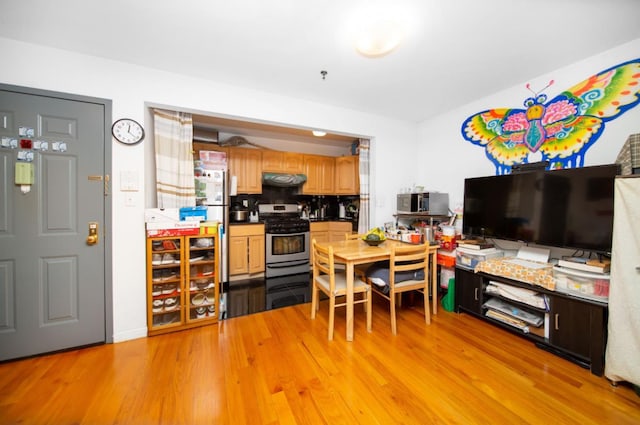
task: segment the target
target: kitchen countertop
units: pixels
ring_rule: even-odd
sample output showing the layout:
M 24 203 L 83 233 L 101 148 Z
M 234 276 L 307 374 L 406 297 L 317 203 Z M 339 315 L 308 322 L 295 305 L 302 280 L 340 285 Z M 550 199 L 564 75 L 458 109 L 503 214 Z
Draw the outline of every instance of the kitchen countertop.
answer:
M 307 219 L 311 222 L 347 222 L 352 223 L 356 222 L 355 219 L 349 218 L 326 217 L 324 218 L 317 218 Z M 229 222 L 229 225 L 233 226 L 234 225 L 247 225 L 260 224 L 264 224 L 265 222 L 264 220 L 260 220 L 257 222 L 252 222 L 248 221 L 240 222 Z
M 330 221 L 337 222 L 354 222 L 354 219 L 348 218 L 324 217 L 326 218 L 310 218 L 309 221 L 312 222 L 326 222 Z

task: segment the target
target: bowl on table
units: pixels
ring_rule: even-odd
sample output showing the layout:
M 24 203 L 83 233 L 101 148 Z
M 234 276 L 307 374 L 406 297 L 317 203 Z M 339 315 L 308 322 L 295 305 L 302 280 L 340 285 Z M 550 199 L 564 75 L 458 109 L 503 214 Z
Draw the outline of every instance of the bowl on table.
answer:
M 376 239 L 367 239 L 365 235 L 363 238 L 362 236 L 362 240 L 370 246 L 377 246 L 381 244 L 386 241 L 386 238 Z

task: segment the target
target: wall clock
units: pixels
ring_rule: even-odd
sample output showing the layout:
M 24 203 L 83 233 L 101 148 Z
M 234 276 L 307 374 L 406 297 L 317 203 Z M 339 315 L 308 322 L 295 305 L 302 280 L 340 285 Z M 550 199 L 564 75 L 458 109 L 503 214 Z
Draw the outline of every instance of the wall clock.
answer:
M 116 140 L 127 145 L 134 145 L 142 141 L 145 135 L 143 127 L 136 121 L 129 118 L 122 118 L 114 122 L 112 126 L 112 133 Z

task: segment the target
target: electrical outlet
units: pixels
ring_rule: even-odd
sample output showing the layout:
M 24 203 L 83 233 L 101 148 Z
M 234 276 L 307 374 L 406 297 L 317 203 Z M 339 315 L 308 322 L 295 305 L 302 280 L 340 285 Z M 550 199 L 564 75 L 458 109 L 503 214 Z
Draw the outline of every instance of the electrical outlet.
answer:
M 248 200 L 246 199 L 245 198 L 242 202 L 243 207 L 247 208 L 248 206 Z

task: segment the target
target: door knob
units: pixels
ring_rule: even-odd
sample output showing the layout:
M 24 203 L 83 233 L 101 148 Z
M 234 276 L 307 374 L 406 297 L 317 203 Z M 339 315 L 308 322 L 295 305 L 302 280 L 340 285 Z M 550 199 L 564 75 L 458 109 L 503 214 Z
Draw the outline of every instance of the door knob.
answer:
M 98 243 L 98 223 L 96 222 L 90 222 L 88 223 L 89 229 L 89 233 L 86 239 L 87 246 L 88 245 L 94 245 Z

